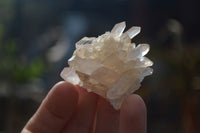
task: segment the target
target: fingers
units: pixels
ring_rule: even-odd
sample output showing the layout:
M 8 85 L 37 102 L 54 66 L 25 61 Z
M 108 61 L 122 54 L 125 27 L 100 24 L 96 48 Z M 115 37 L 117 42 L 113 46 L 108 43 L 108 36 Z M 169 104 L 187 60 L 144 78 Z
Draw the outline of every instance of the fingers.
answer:
M 133 94 L 134 95 L 129 96 L 123 104 L 121 108 L 120 117 L 120 133 L 146 133 L 146 108 L 144 103 L 141 97 L 137 95 Z
M 79 92 L 79 96 L 77 112 L 73 117 L 72 120 L 68 123 L 63 131 L 63 133 L 87 133 L 92 132 L 93 124 L 96 113 L 97 99 L 97 95 L 93 93 L 88 93 L 85 89 L 81 88 L 78 88 Z
M 109 102 L 102 98 L 100 98 L 99 103 L 97 119 L 96 132 L 94 133 L 117 133 L 119 129 L 119 116 L 120 112 L 115 110 L 110 104 Z
M 96 116 L 97 102 L 97 95 L 93 93 L 88 93 L 82 88 L 77 88 L 69 83 L 65 82 L 60 83 L 55 85 L 49 93 L 42 103 L 40 107 L 33 117 L 32 117 L 23 130 L 22 133 L 57 133 L 62 131 L 64 133 L 79 133 L 77 132 L 85 133 L 92 132 L 92 130 Z M 98 118 L 96 122 L 96 133 L 102 133 L 100 132 L 109 133 L 113 133 L 118 131 L 118 126 L 120 133 L 146 133 L 146 108 L 144 103 L 142 99 L 137 95 L 131 95 L 126 99 L 121 108 L 120 112 L 113 109 L 109 103 L 102 98 L 100 98 L 99 107 Z
M 56 133 L 60 132 L 68 120 L 70 119 L 76 108 L 78 100 L 78 93 L 77 88 L 73 85 L 69 83 L 65 82 L 61 82 L 57 84 L 52 88 L 52 89 L 44 100 L 41 105 L 37 111 L 27 124 L 23 130 L 22 133 L 26 133 L 29 131 L 32 133 Z

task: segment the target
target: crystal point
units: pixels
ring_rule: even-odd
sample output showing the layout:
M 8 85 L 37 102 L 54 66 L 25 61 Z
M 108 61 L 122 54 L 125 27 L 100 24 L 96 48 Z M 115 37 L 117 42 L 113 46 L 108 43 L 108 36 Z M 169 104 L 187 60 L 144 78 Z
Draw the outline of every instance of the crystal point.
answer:
M 153 62 L 145 56 L 148 52 L 150 48 L 148 44 L 140 44 L 136 46 L 135 43 L 131 43 L 131 39 L 135 36 L 140 32 L 140 27 L 133 27 L 124 33 L 123 32 L 126 25 L 124 21 L 120 23 L 115 25 L 111 32 L 107 32 L 104 34 L 96 38 L 94 37 L 91 38 L 85 37 L 76 43 L 76 49 L 74 52 L 72 57 L 68 60 L 69 66 L 68 68 L 64 68 L 61 73 L 61 77 L 65 80 L 75 85 L 78 85 L 84 88 L 89 92 L 93 92 L 101 96 L 107 100 L 116 110 L 120 109 L 123 102 L 126 98 L 128 96 L 141 87 L 141 83 L 145 76 L 151 75 L 153 73 L 153 69 L 149 67 L 153 65 Z
M 71 84 L 77 85 L 81 82 L 79 78 L 74 69 L 69 68 L 65 67 L 67 68 L 64 68 L 60 75 L 63 79 L 67 81 L 73 83 Z
M 146 55 L 149 51 L 150 50 L 150 46 L 147 44 L 139 44 L 137 47 L 138 50 L 139 48 L 141 55 L 142 56 Z
M 127 31 L 126 32 L 129 36 L 131 39 L 136 36 L 136 35 L 140 33 L 141 28 L 139 27 L 134 26 L 132 27 Z
M 121 35 L 123 32 L 126 26 L 125 22 L 121 22 L 121 23 L 116 24 L 111 31 L 112 34 L 116 34 L 117 36 L 121 36 Z

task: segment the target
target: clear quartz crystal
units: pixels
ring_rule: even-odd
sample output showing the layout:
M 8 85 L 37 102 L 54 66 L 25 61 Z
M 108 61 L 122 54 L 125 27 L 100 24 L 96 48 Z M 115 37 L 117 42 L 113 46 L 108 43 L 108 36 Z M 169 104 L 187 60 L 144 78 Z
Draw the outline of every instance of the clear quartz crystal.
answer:
M 131 28 L 127 31 L 125 32 L 128 34 L 131 39 L 136 36 L 136 35 L 140 33 L 140 29 L 142 28 L 133 26 L 132 28 Z
M 120 37 L 122 34 L 126 26 L 125 22 L 121 22 L 121 23 L 115 25 L 112 30 L 111 33 L 117 35 L 115 36 Z
M 153 65 L 153 62 L 146 57 L 144 57 L 148 52 L 151 47 L 147 44 L 140 44 L 136 46 L 136 43 L 131 43 L 131 39 L 137 35 L 140 31 L 140 27 L 133 27 L 124 33 L 123 32 L 126 26 L 125 22 L 122 22 L 115 25 L 111 31 L 104 34 L 96 38 L 94 37 L 85 37 L 76 43 L 76 49 L 73 54 L 73 55 L 68 61 L 69 67 L 64 68 L 61 73 L 61 77 L 65 80 L 75 85 L 78 85 L 84 88 L 89 92 L 93 92 L 107 99 L 116 110 L 120 109 L 123 102 L 126 98 L 128 96 L 141 87 L 141 83 L 145 76 L 149 76 L 153 73 L 153 69 L 149 67 Z

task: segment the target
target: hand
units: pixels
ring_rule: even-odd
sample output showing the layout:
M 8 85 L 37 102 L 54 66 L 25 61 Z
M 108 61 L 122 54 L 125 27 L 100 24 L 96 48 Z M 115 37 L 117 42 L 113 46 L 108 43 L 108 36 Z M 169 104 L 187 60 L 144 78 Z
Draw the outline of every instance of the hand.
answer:
M 93 93 L 89 93 L 82 88 L 78 87 L 66 82 L 61 82 L 56 84 L 48 94 L 37 111 L 33 116 L 28 122 L 22 131 L 22 133 L 95 133 L 146 133 L 146 108 L 144 103 L 140 96 L 134 94 L 128 97 L 123 104 L 120 111 L 114 110 L 110 104 L 102 98 L 97 95 Z

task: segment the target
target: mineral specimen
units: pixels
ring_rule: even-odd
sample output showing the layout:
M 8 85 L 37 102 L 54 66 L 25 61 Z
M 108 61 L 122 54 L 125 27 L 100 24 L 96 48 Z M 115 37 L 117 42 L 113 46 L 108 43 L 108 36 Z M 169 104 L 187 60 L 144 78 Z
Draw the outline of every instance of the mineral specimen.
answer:
M 72 57 L 68 60 L 69 66 L 63 69 L 61 73 L 61 77 L 65 80 L 75 85 L 78 85 L 84 88 L 89 92 L 93 92 L 107 99 L 116 110 L 120 109 L 121 105 L 127 96 L 128 96 L 136 90 L 141 86 L 141 82 L 145 76 L 151 75 L 153 71 L 149 66 L 153 66 L 153 62 L 146 57 L 144 57 L 148 52 L 150 48 L 148 44 L 140 44 L 136 46 L 135 43 L 131 43 L 131 39 L 137 35 L 140 31 L 140 27 L 133 27 L 124 33 L 123 32 L 126 26 L 124 21 L 115 25 L 111 32 L 107 32 L 104 34 L 96 38 L 94 37 L 83 37 L 80 41 L 76 43 L 76 49 L 74 52 Z

